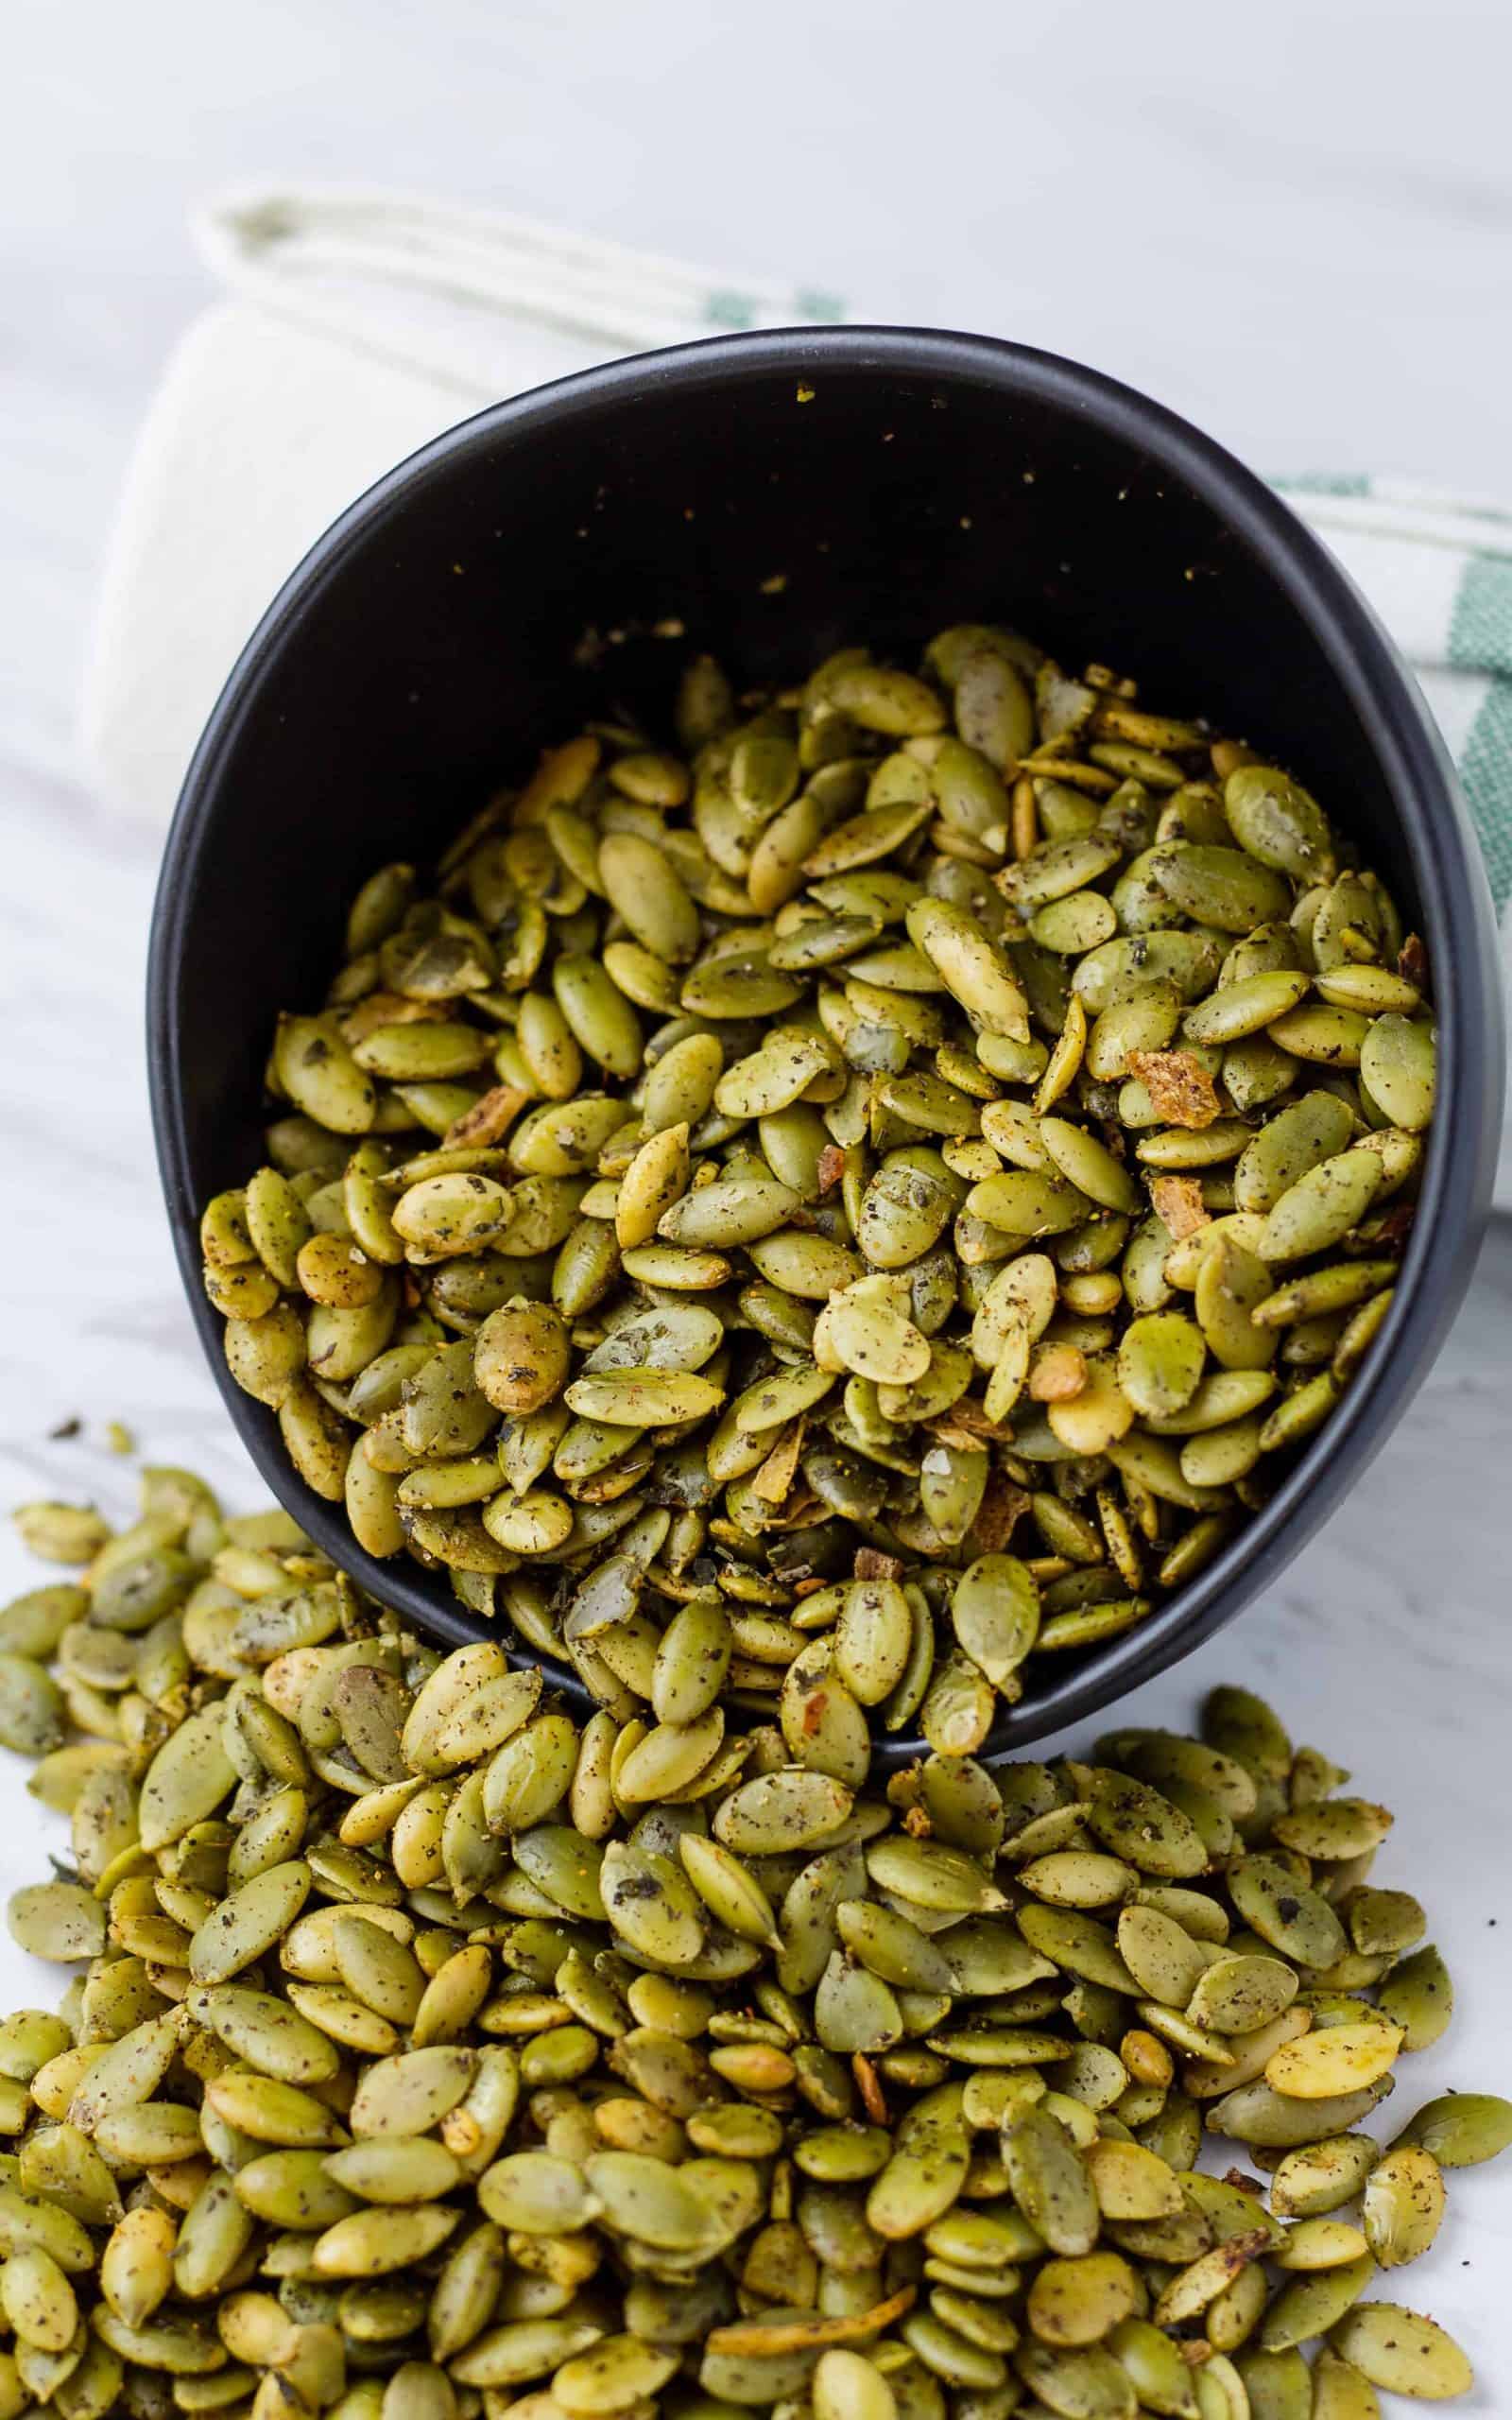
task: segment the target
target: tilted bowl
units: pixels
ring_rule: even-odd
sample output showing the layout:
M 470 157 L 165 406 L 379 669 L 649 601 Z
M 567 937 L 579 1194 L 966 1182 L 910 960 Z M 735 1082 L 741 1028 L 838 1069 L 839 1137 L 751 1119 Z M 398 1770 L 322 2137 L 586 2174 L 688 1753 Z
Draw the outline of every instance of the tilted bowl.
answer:
M 1162 711 L 1208 714 L 1302 776 L 1386 880 L 1427 945 L 1439 1027 L 1439 1090 L 1415 1223 L 1387 1324 L 1338 1406 L 1267 1503 L 1198 1574 L 1131 1631 L 1066 1658 L 1031 1660 L 1022 1703 L 1004 1710 L 984 1754 L 1028 1742 L 1107 1703 L 1198 1646 L 1270 1583 L 1341 1500 L 1405 1411 L 1465 1291 L 1488 1202 L 1503 1074 L 1500 990 L 1485 873 L 1442 746 L 1411 678 L 1350 581 L 1282 502 L 1220 447 L 1153 402 L 1078 365 L 1006 343 L 936 332 L 862 328 L 735 336 L 608 366 L 494 406 L 442 436 L 379 481 L 317 544 L 270 607 L 234 669 L 194 757 L 166 848 L 151 943 L 148 1007 L 153 1112 L 167 1202 L 192 1312 L 235 1425 L 276 1496 L 360 1584 L 440 1641 L 483 1633 L 438 1575 L 404 1558 L 378 1563 L 287 1462 L 272 1412 L 235 1388 L 200 1276 L 199 1209 L 260 1163 L 265 1058 L 279 1010 L 321 998 L 357 885 L 387 858 L 431 861 L 489 790 L 609 703 L 662 728 L 686 654 L 710 648 L 746 683 L 795 678 L 834 647 L 861 640 L 907 663 L 937 626 L 977 618 L 1018 626 L 1078 666 L 1092 654 L 1131 673 Z M 918 1739 L 878 1739 L 889 1765 L 921 1752 Z M 576 1675 L 548 1667 L 567 1696 L 587 1703 Z

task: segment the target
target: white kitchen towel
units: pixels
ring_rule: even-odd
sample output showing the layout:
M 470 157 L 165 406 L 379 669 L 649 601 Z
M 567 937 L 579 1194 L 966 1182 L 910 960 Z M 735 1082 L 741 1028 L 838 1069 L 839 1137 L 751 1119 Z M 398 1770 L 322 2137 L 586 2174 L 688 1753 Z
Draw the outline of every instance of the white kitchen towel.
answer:
M 735 328 L 833 322 L 847 315 L 838 298 L 796 286 L 751 284 L 509 216 L 399 194 L 298 189 L 235 195 L 210 204 L 197 222 L 198 243 L 227 291 L 176 349 L 140 440 L 108 557 L 82 713 L 84 746 L 107 801 L 165 825 L 197 737 L 245 640 L 287 573 L 337 513 L 395 461 L 483 405 L 608 358 Z M 1390 480 L 1323 477 L 1284 483 L 1291 503 L 1342 560 L 1411 661 L 1459 768 L 1509 948 L 1512 931 L 1512 510 Z M 1512 1205 L 1512 1151 L 1506 1151 L 1499 1198 Z
M 227 290 L 175 349 L 138 443 L 108 554 L 82 704 L 82 741 L 94 781 L 108 802 L 166 825 L 196 741 L 240 649 L 283 580 L 334 519 L 393 463 L 487 404 L 610 358 L 733 329 L 830 322 L 845 315 L 836 298 L 793 287 L 759 286 L 510 216 L 400 195 L 306 190 L 230 196 L 207 206 L 195 224 L 198 247 Z

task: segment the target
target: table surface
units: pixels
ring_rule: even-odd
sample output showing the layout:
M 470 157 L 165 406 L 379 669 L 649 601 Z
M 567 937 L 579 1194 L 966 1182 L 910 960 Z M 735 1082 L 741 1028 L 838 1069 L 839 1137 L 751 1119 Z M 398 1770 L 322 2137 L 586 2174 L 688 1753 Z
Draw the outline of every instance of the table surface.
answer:
M 852 316 L 972 325 L 1076 354 L 1164 397 L 1268 471 L 1386 469 L 1509 495 L 1506 401 L 1512 383 L 1512 155 L 1504 138 L 1512 15 L 1488 0 L 1383 0 L 1366 21 L 1354 0 L 1280 0 L 1262 13 L 1157 0 L 1135 11 L 1055 0 L 1022 11 L 965 0 L 922 13 L 891 0 L 770 1 L 758 16 L 728 1 L 434 0 L 424 14 L 341 0 L 273 0 L 234 14 L 163 0 L 130 10 L 24 0 L 7 49 L 12 107 L 0 159 L 0 404 L 9 441 L 0 459 L 0 729 L 6 879 L 0 893 L 0 1001 L 7 1147 L 0 1154 L 0 1503 L 52 1493 L 130 1512 L 132 1470 L 104 1448 L 103 1423 L 128 1419 L 147 1460 L 190 1462 L 244 1508 L 258 1493 L 198 1357 L 172 1264 L 151 1162 L 141 1036 L 142 968 L 158 840 L 91 799 L 77 771 L 72 709 L 107 516 L 163 354 L 211 292 L 183 231 L 190 201 L 223 183 L 292 178 L 448 190 L 748 273 L 794 274 L 845 295 Z M 1187 1724 L 1202 1689 L 1223 1677 L 1252 1684 L 1399 1814 L 1378 1877 L 1418 1890 L 1457 1980 L 1460 2014 L 1442 2046 L 1405 2066 L 1396 2110 L 1446 2087 L 1507 2086 L 1512 1898 L 1508 1886 L 1507 1373 L 1512 1363 L 1512 1228 L 1487 1241 L 1464 1312 L 1405 1428 L 1263 1604 L 1128 1706 L 1130 1720 Z M 1512 2411 L 1502 2308 L 1512 2280 L 1512 2166 L 1451 2179 L 1451 2216 L 1432 2258 L 1388 2287 L 1458 2330 L 1483 2374 L 1469 2410 Z M 0 1765 L 0 1885 L 14 1889 L 63 1835 Z M 58 1979 L 1 1942 L 0 2004 L 54 1997 Z M 43 1577 L 0 1531 L 0 1599 Z

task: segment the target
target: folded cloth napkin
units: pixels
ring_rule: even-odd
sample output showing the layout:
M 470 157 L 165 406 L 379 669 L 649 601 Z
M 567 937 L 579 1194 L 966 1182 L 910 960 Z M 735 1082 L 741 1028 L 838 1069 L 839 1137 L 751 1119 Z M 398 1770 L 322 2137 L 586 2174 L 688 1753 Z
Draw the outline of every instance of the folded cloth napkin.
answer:
M 107 561 L 82 714 L 84 743 L 101 793 L 133 813 L 166 823 L 197 737 L 244 642 L 288 571 L 339 511 L 395 461 L 483 405 L 608 358 L 734 328 L 826 323 L 846 317 L 838 298 L 797 287 L 751 284 L 506 215 L 402 194 L 306 190 L 235 195 L 210 204 L 197 222 L 198 247 L 227 290 L 176 349 L 138 444 Z M 1480 836 L 1512 967 L 1512 510 L 1384 479 L 1321 477 L 1282 483 L 1291 504 L 1342 560 L 1411 661 L 1453 754 Z M 1498 1198 L 1512 1206 L 1512 1150 L 1507 1150 Z
M 195 225 L 199 250 L 227 290 L 177 346 L 138 442 L 108 554 L 82 705 L 82 735 L 92 772 L 106 799 L 165 825 L 200 730 L 240 649 L 284 578 L 333 520 L 393 463 L 487 404 L 610 358 L 737 328 L 824 323 L 845 316 L 835 298 L 776 285 L 758 286 L 516 217 L 399 195 L 300 190 L 228 197 L 206 207 Z

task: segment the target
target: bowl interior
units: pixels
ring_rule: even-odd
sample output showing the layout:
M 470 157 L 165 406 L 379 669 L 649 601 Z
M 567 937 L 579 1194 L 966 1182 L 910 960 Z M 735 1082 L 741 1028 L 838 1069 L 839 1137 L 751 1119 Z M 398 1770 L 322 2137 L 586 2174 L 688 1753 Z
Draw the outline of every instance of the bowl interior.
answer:
M 432 858 L 485 797 L 590 713 L 623 708 L 662 730 L 681 661 L 706 648 L 750 683 L 798 675 L 831 648 L 862 640 L 906 662 L 941 624 L 981 617 L 1017 625 L 1078 666 L 1092 657 L 1135 674 L 1148 701 L 1177 714 L 1206 712 L 1298 770 L 1384 875 L 1443 967 L 1467 857 L 1449 785 L 1420 711 L 1346 582 L 1280 507 L 1222 454 L 1154 406 L 1072 366 L 984 341 L 853 331 L 722 341 L 598 372 L 484 415 L 392 475 L 316 548 L 253 640 L 201 744 L 169 846 L 154 941 L 151 1041 L 160 1149 L 191 1300 L 234 1414 L 271 1486 L 374 1594 L 447 1636 L 479 1634 L 442 1583 L 409 1564 L 374 1564 L 284 1463 L 271 1415 L 232 1388 L 198 1273 L 195 1221 L 208 1193 L 243 1179 L 261 1156 L 261 1069 L 277 1011 L 319 1000 L 356 885 L 387 857 Z M 1406 1307 L 1331 1426 L 1268 1507 L 1203 1575 L 1135 1631 L 1030 1682 L 992 1744 L 1035 1737 L 1131 1685 L 1208 1634 L 1293 1552 L 1400 1406 L 1452 1305 L 1452 1291 L 1408 1331 Z M 1466 1060 L 1455 1000 L 1446 1000 L 1445 1126 L 1495 1078 Z M 1427 1181 L 1462 1248 L 1480 1179 L 1451 1167 L 1436 1140 Z

